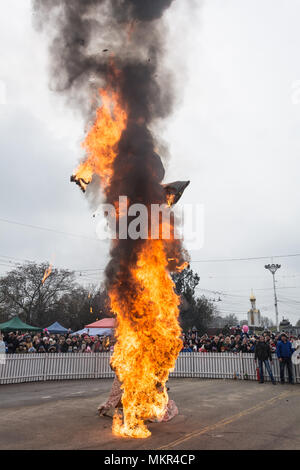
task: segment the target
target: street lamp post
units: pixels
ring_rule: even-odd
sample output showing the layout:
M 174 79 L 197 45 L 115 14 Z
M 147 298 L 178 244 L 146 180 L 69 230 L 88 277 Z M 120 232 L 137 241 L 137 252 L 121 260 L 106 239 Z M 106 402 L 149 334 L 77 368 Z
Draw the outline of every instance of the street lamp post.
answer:
M 269 265 L 265 265 L 265 268 L 269 270 L 271 273 L 273 277 L 274 298 L 275 309 L 276 319 L 276 326 L 278 332 L 279 330 L 278 309 L 277 298 L 276 289 L 275 278 L 275 274 L 277 270 L 278 269 L 282 266 L 278 264 L 267 264 Z

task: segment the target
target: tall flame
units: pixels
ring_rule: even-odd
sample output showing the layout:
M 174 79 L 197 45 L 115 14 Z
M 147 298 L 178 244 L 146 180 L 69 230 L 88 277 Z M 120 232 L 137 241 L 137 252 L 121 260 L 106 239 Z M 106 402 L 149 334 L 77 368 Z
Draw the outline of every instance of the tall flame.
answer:
M 116 343 L 112 360 L 112 365 L 121 383 L 124 392 L 122 397 L 123 417 L 116 413 L 113 423 L 113 434 L 120 436 L 127 436 L 137 438 L 145 438 L 151 434 L 144 423 L 149 419 L 158 418 L 164 415 L 168 401 L 168 395 L 165 385 L 170 371 L 174 368 L 177 357 L 182 345 L 180 338 L 181 331 L 178 321 L 179 312 L 178 308 L 180 301 L 174 290 L 174 285 L 168 270 L 169 259 L 167 244 L 162 239 L 154 240 L 148 239 L 134 245 L 135 259 L 130 266 L 126 265 L 126 281 L 121 274 L 111 283 L 109 294 L 112 310 L 117 315 Z M 88 157 L 78 168 L 74 174 L 74 180 L 84 188 L 92 179 L 94 173 L 98 174 L 102 187 L 106 193 L 110 186 L 114 170 L 114 162 L 117 157 L 118 149 L 117 145 L 127 124 L 127 114 L 121 103 L 118 93 L 100 89 L 102 104 L 97 111 L 96 121 L 91 128 L 83 144 Z M 116 208 L 118 218 L 122 216 L 118 207 L 118 201 L 113 201 Z M 122 271 L 124 260 L 120 260 L 119 275 Z
M 81 189 L 86 190 L 87 186 L 92 180 L 93 174 L 98 174 L 103 188 L 109 187 L 110 181 L 113 171 L 113 164 L 117 154 L 116 146 L 120 139 L 122 132 L 126 128 L 127 115 L 125 111 L 122 107 L 119 100 L 118 94 L 108 88 L 98 90 L 102 100 L 102 104 L 97 110 L 97 114 L 95 122 L 89 131 L 82 145 L 87 154 L 87 158 L 79 166 L 75 171 L 72 178 L 80 185 Z
M 131 277 L 125 298 L 124 290 L 116 283 L 110 293 L 112 309 L 117 313 L 117 341 L 112 360 L 112 364 L 123 386 L 124 391 L 122 401 L 123 405 L 124 419 L 123 424 L 118 418 L 114 421 L 113 432 L 118 435 L 139 438 L 147 437 L 151 434 L 144 424 L 145 420 L 163 415 L 168 401 L 168 397 L 165 385 L 170 371 L 174 368 L 177 356 L 181 348 L 180 329 L 178 322 L 178 310 L 179 300 L 173 289 L 173 282 L 167 271 L 167 260 L 162 240 L 147 240 L 141 250 L 136 266 L 131 269 Z

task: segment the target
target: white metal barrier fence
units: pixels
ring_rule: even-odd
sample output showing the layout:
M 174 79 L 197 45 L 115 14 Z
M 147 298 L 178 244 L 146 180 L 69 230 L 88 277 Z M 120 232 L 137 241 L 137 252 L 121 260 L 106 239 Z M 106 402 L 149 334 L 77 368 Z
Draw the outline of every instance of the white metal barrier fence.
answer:
M 172 377 L 188 377 L 209 378 L 230 379 L 257 380 L 256 364 L 254 360 L 254 354 L 213 353 L 181 353 L 177 360 L 174 372 L 169 375 Z M 280 381 L 280 368 L 277 356 L 273 354 L 273 359 L 271 367 L 273 375 L 276 381 Z M 293 365 L 293 374 L 295 383 L 300 383 L 300 367 Z M 270 380 L 267 372 L 264 367 L 264 378 L 267 382 Z M 285 375 L 287 380 L 287 370 L 285 370 Z
M 37 381 L 75 379 L 110 378 L 115 376 L 110 367 L 111 353 L 68 354 L 43 354 L 5 355 L 5 359 L 0 365 L 0 384 L 6 384 Z M 175 368 L 170 377 L 184 378 L 184 377 L 207 378 L 257 380 L 255 361 L 254 363 L 254 354 L 209 353 L 181 353 L 177 360 Z M 280 381 L 279 360 L 274 355 L 272 369 L 275 380 Z M 293 365 L 294 382 L 300 383 L 300 367 Z M 265 370 L 265 380 L 270 380 L 267 373 Z

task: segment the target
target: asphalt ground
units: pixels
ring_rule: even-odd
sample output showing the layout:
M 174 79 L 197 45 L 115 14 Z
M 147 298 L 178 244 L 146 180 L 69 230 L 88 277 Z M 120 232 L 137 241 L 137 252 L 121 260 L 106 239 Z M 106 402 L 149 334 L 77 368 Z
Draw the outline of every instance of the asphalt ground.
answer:
M 187 379 L 171 379 L 168 384 L 170 388 L 169 396 L 175 400 L 180 413 L 170 422 L 148 424 L 152 434 L 149 438 L 140 440 L 119 438 L 112 435 L 111 430 L 112 420 L 108 417 L 98 417 L 97 406 L 106 400 L 113 380 L 100 379 L 100 380 L 60 381 L 4 385 L 0 385 L 0 449 L 80 449 L 133 450 L 137 449 L 170 450 L 300 450 L 300 385 L 280 385 L 274 386 L 270 383 L 260 384 L 250 381 Z

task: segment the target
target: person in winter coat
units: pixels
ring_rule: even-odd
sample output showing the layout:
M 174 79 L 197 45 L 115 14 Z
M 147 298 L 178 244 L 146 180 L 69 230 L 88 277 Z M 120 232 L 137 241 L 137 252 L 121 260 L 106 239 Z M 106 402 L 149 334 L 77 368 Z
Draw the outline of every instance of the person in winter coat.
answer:
M 185 344 L 181 352 L 193 352 L 192 348 L 187 344 Z
M 280 363 L 280 374 L 281 384 L 284 384 L 285 382 L 284 376 L 285 366 L 287 366 L 289 383 L 292 384 L 294 383 L 292 365 L 291 357 L 294 351 L 294 350 L 290 341 L 288 341 L 286 334 L 281 334 L 281 340 L 277 344 L 276 353 Z
M 11 332 L 4 336 L 4 340 L 6 343 L 8 347 L 9 351 L 10 354 L 15 353 L 17 348 L 19 347 L 19 343 L 22 342 L 18 340 L 16 334 L 13 332 Z
M 247 336 L 245 336 L 242 341 L 241 348 L 241 352 L 244 353 L 248 353 L 250 352 L 250 348 Z
M 222 344 L 218 336 L 217 337 L 216 335 L 211 343 L 211 349 L 212 347 L 211 351 L 214 352 L 221 352 L 221 348 Z
M 57 352 L 62 353 L 67 353 L 69 348 L 69 344 L 66 341 L 65 337 L 63 336 L 61 336 L 58 343 L 57 348 Z
M 276 385 L 276 383 L 271 369 L 270 362 L 272 362 L 272 358 L 271 351 L 269 344 L 265 342 L 265 340 L 264 336 L 260 336 L 258 341 L 255 347 L 255 355 L 254 357 L 255 361 L 258 360 L 259 369 L 260 377 L 260 382 L 258 383 L 264 383 L 263 365 L 265 365 L 266 370 L 267 370 L 273 384 L 274 385 Z

